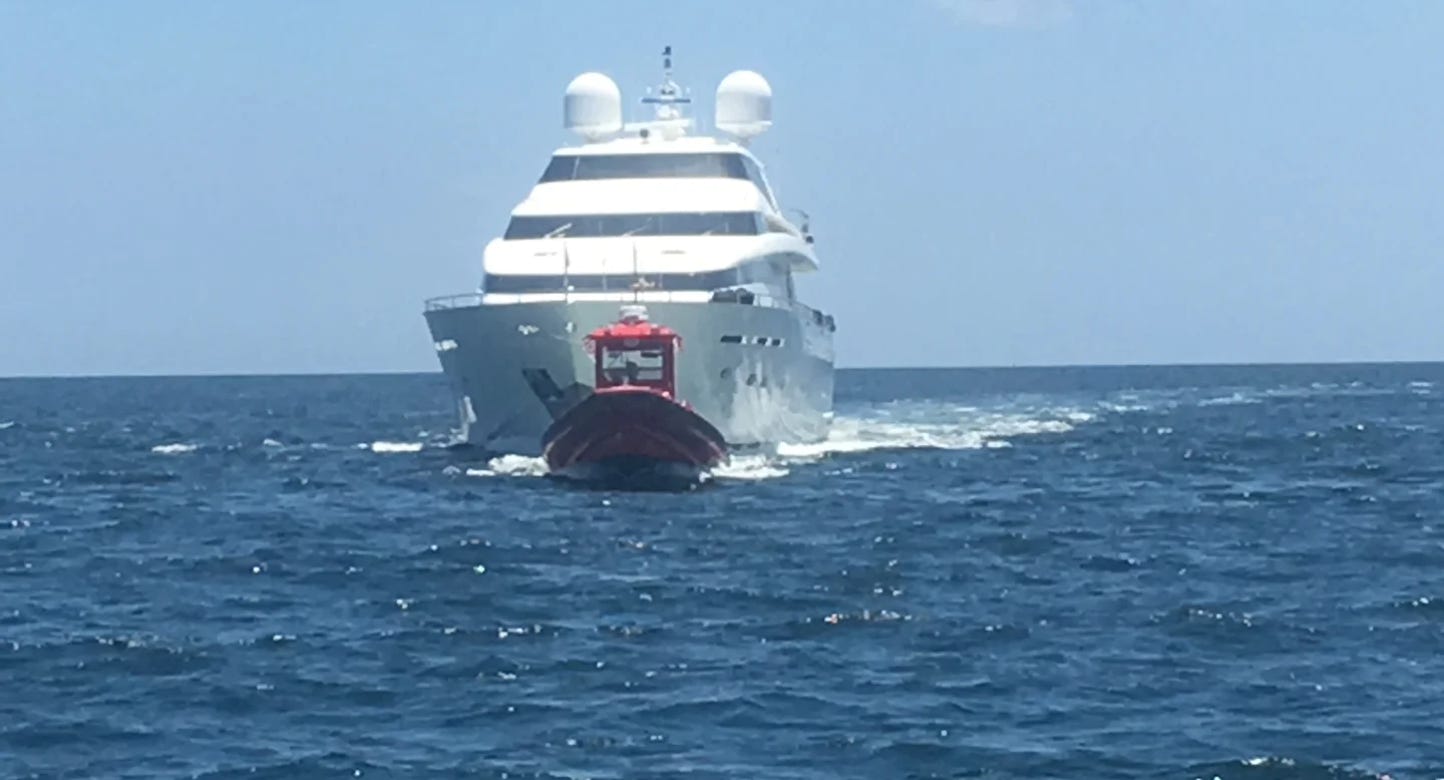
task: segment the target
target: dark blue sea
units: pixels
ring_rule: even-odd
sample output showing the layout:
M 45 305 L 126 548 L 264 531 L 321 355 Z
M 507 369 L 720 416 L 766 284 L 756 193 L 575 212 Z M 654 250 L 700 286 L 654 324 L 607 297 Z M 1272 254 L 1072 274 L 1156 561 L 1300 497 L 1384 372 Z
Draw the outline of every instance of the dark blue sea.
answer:
M 848 371 L 840 374 L 833 440 L 741 459 L 695 492 L 637 493 L 583 489 L 543 477 L 536 460 L 454 448 L 450 400 L 439 375 L 0 380 L 0 778 L 1149 778 L 1271 780 L 1444 777 L 1444 364 L 1347 366 Z

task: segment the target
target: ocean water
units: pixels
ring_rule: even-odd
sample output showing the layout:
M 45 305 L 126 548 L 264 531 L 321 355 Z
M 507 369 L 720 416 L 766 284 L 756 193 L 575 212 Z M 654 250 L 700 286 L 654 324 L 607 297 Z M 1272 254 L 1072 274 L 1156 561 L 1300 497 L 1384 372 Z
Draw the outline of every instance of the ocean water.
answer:
M 786 447 L 776 458 L 743 458 L 694 493 L 623 493 L 581 489 L 544 478 L 536 460 L 451 448 L 450 404 L 439 376 L 0 380 L 0 778 L 1240 778 L 1444 778 L 1444 365 L 1389 366 L 873 371 L 840 374 L 836 434 L 824 445 Z

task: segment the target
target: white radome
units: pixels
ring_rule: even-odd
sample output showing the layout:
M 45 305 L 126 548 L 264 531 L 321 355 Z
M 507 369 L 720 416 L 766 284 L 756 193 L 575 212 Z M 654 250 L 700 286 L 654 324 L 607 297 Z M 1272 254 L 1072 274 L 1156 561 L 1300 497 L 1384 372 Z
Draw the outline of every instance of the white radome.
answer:
M 748 70 L 738 70 L 727 75 L 718 85 L 716 97 L 716 125 L 718 129 L 731 135 L 744 139 L 758 135 L 770 128 L 772 121 L 772 90 L 767 81 L 758 73 Z
M 599 140 L 622 130 L 623 125 L 620 89 L 612 79 L 602 73 L 588 72 L 575 77 L 567 86 L 564 98 L 564 127 L 591 141 Z

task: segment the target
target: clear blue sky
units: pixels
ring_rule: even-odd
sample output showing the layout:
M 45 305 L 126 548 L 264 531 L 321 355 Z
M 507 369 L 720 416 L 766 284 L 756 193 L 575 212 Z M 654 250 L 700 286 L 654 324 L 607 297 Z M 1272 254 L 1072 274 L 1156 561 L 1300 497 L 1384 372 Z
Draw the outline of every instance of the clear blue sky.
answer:
M 734 67 L 759 69 L 774 85 L 776 127 L 756 145 L 785 204 L 811 212 L 826 272 L 799 283 L 805 298 L 836 314 L 842 365 L 975 365 L 1444 359 L 1444 2 L 1154 2 L 1150 0 L 906 0 L 891 2 L 642 3 L 320 2 L 63 2 L 0 0 L 0 375 L 434 370 L 436 361 L 420 313 L 423 298 L 476 287 L 482 249 L 566 137 L 559 124 L 561 89 L 578 71 L 609 71 L 632 101 L 655 79 L 660 46 L 675 46 L 679 79 L 709 102 L 717 80 Z

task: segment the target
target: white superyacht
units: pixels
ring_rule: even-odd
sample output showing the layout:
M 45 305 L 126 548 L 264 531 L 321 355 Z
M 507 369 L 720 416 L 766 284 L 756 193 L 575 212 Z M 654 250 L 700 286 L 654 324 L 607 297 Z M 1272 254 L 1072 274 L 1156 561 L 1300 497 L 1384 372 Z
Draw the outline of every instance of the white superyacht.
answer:
M 679 394 L 736 449 L 818 441 L 828 434 L 833 402 L 833 318 L 799 302 L 793 276 L 817 271 L 818 264 L 809 230 L 785 217 L 749 144 L 771 125 L 771 88 L 761 76 L 751 71 L 733 71 L 716 88 L 715 138 L 694 134 L 696 123 L 683 112 L 690 101 L 672 80 L 669 46 L 663 83 L 642 99 L 656 112 L 650 121 L 623 123 L 620 89 L 607 75 L 586 72 L 569 83 L 564 96 L 564 126 L 581 137 L 581 144 L 558 149 L 527 197 L 514 208 L 504 234 L 486 245 L 479 292 L 428 300 L 425 315 L 442 367 L 456 399 L 464 440 L 489 452 L 536 454 L 547 426 L 593 391 L 594 364 L 583 337 L 617 318 L 620 307 L 642 305 L 651 320 L 675 330 L 683 338 L 676 369 Z

